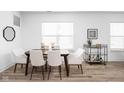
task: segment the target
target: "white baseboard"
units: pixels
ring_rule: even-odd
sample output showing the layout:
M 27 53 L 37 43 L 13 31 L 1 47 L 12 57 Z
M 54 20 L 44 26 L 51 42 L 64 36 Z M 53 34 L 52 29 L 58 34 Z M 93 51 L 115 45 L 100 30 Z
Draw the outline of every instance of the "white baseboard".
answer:
M 2 72 L 11 67 L 15 64 L 13 63 L 10 64 L 0 69 L 0 72 Z

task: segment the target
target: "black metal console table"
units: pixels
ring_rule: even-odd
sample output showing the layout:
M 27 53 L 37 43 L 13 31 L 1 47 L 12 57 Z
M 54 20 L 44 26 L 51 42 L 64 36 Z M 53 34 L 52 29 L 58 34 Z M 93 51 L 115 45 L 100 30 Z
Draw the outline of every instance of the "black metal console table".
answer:
M 83 46 L 85 51 L 84 55 L 85 53 L 84 58 L 85 62 L 92 64 L 95 63 L 103 63 L 105 66 L 108 61 L 108 48 L 107 44 L 101 44 L 91 45 L 91 46 L 87 44 L 84 44 L 84 46 Z

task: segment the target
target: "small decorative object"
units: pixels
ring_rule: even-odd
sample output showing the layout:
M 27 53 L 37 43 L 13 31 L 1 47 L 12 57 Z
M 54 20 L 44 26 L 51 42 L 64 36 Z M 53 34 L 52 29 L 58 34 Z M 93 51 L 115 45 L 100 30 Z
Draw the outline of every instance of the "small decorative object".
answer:
M 99 48 L 101 47 L 101 44 L 96 44 L 96 47 Z
M 103 60 L 101 56 L 99 60 L 101 62 L 103 62 Z
M 99 61 L 100 60 L 100 56 L 101 55 L 97 54 L 96 59 L 96 61 Z
M 87 38 L 90 39 L 97 39 L 98 37 L 98 29 L 87 29 Z
M 15 33 L 16 35 L 14 28 L 10 26 L 9 26 L 5 27 L 5 29 L 3 31 L 3 36 L 6 41 L 13 41 L 15 37 Z
M 51 43 L 51 48 L 54 48 L 55 43 Z
M 88 61 L 91 61 L 91 55 L 89 55 Z
M 41 45 L 41 49 L 44 49 L 45 44 L 42 42 Z
M 92 44 L 92 40 L 90 39 L 88 39 L 87 42 L 90 47 Z

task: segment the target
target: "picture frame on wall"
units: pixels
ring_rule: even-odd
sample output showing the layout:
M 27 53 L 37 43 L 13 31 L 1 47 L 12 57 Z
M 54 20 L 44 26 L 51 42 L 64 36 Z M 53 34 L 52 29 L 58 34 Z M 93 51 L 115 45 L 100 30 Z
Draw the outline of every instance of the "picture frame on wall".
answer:
M 87 29 L 87 38 L 90 39 L 98 39 L 98 29 Z

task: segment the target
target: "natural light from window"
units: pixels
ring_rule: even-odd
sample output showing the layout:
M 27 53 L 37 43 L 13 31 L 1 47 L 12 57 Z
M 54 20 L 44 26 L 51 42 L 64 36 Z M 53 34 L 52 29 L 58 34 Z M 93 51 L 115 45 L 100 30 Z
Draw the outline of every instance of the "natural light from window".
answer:
M 73 49 L 73 23 L 42 23 L 42 44 L 43 42 L 46 46 L 47 45 L 51 46 L 51 43 L 55 43 L 55 45 L 59 45 L 61 49 Z
M 110 47 L 110 48 L 114 50 L 124 50 L 124 23 L 110 23 L 110 33 L 111 37 L 110 44 L 111 42 Z

